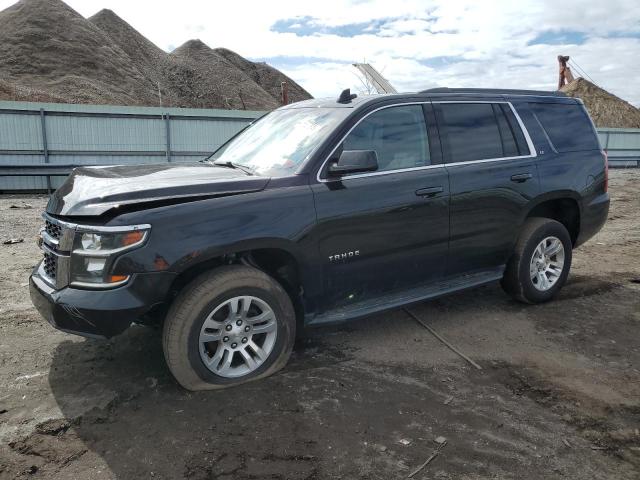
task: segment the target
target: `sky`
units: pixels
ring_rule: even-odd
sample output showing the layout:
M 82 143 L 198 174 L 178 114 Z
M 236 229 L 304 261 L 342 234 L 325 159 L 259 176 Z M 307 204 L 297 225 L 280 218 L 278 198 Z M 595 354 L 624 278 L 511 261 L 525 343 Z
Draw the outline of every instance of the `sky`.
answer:
M 335 96 L 344 88 L 362 91 L 363 87 L 352 62 L 372 63 L 399 91 L 412 91 L 441 86 L 457 87 L 518 88 L 551 90 L 556 88 L 558 71 L 556 55 L 569 55 L 594 83 L 640 107 L 640 5 L 637 0 L 512 0 L 508 1 L 424 0 L 295 0 L 291 1 L 145 0 L 67 0 L 68 4 L 87 18 L 103 8 L 111 9 L 161 48 L 170 51 L 190 39 L 199 38 L 211 47 L 226 47 L 254 61 L 265 61 L 286 73 L 316 97 Z M 0 0 L 1 10 L 16 0 Z M 575 68 L 574 75 L 581 76 Z

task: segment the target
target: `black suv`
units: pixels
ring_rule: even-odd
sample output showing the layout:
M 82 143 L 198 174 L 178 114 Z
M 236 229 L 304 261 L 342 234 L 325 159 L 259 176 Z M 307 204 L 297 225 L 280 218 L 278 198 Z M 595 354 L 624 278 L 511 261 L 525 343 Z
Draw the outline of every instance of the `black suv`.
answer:
M 245 129 L 203 163 L 78 168 L 50 199 L 41 236 L 44 258 L 30 277 L 33 304 L 55 328 L 90 337 L 112 337 L 133 324 L 163 323 L 163 345 L 167 363 L 180 385 L 193 390 L 225 387 L 266 376 L 285 366 L 298 328 L 340 322 L 498 280 L 515 299 L 532 304 L 550 300 L 567 281 L 573 250 L 601 229 L 608 215 L 607 160 L 582 102 L 557 93 L 530 91 L 437 89 L 418 93 L 356 97 L 345 90 L 338 100 L 309 100 L 275 110 Z

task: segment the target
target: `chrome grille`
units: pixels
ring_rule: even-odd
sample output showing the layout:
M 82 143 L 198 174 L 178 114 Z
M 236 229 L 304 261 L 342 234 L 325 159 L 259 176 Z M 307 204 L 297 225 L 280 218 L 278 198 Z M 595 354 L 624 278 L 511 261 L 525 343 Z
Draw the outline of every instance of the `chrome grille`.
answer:
M 57 267 L 57 256 L 53 254 L 48 252 L 44 252 L 43 266 L 45 274 L 52 280 L 56 281 Z
M 43 259 L 39 268 L 39 274 L 47 283 L 56 289 L 60 289 L 66 287 L 69 282 L 70 258 L 70 253 L 72 249 L 75 231 L 75 225 L 59 220 L 44 214 L 44 227 L 41 231 L 42 242 L 41 247 L 43 251 Z
M 61 236 L 62 232 L 62 227 L 53 223 L 48 220 L 45 220 L 45 231 L 48 235 L 54 239 L 58 240 Z

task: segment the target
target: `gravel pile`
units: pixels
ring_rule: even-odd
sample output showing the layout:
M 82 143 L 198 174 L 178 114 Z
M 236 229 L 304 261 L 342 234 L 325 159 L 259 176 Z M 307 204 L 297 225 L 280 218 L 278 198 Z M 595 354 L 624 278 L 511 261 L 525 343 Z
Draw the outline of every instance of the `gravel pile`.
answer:
M 291 102 L 311 98 L 306 91 L 279 71 L 264 64 L 251 62 L 232 52 L 222 49 L 233 61 L 218 53 L 198 40 L 191 40 L 170 54 L 159 48 L 110 10 L 103 10 L 87 20 L 60 0 L 22 0 L 0 13 L 0 100 L 47 101 L 76 103 L 139 105 L 159 106 L 161 91 L 163 106 L 182 107 L 267 110 L 280 106 L 280 81 L 289 82 Z
M 281 82 L 288 82 L 288 94 L 290 103 L 305 100 L 310 98 L 309 93 L 288 77 L 278 70 L 263 62 L 252 62 L 232 51 L 224 48 L 216 48 L 213 52 L 227 60 L 251 78 L 266 91 L 274 97 L 280 99 L 281 97 Z
M 224 58 L 215 53 L 215 51 L 199 40 L 190 40 L 172 52 L 169 56 L 172 63 L 181 69 L 188 69 L 192 71 L 202 80 L 196 84 L 197 92 L 193 93 L 200 98 L 206 98 L 211 95 L 215 96 L 228 108 L 256 110 L 277 108 L 280 104 L 280 94 L 272 96 L 264 89 L 247 75 Z M 305 98 L 311 98 L 307 93 Z
M 597 127 L 628 128 L 640 128 L 640 110 L 629 103 L 588 81 L 583 78 L 579 78 L 560 89 L 565 93 L 570 96 L 582 99 L 590 115 Z

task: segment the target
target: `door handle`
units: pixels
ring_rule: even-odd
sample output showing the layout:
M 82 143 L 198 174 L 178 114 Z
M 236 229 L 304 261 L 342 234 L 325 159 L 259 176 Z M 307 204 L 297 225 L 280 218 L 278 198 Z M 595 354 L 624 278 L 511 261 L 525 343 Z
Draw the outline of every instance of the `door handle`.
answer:
M 525 182 L 530 179 L 534 176 L 530 173 L 522 173 L 520 174 L 515 174 L 511 176 L 511 181 L 519 183 L 521 183 Z
M 439 186 L 440 187 L 433 187 L 416 190 L 415 194 L 418 196 L 425 197 L 432 197 L 444 191 L 443 187 Z

